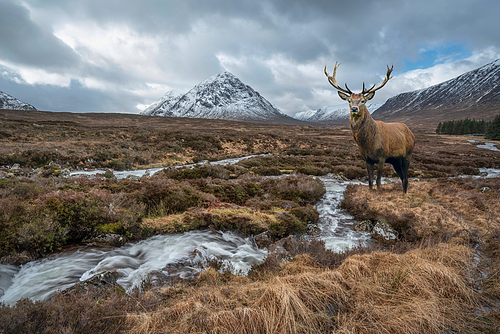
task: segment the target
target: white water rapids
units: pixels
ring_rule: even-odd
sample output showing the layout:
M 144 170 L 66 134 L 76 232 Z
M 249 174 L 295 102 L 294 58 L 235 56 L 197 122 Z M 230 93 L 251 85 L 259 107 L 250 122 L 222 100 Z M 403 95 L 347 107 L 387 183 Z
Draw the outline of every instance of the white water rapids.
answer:
M 7 265 L 0 265 L 0 302 L 10 305 L 23 298 L 35 300 L 44 300 L 50 297 L 58 290 L 64 290 L 101 272 L 115 270 L 122 276 L 116 281 L 128 291 L 139 285 L 149 272 L 158 271 L 168 275 L 167 266 L 177 263 L 188 264 L 180 276 L 193 274 L 203 269 L 199 264 L 215 257 L 219 257 L 230 263 L 235 270 L 246 274 L 252 265 L 263 261 L 267 255 L 267 250 L 257 248 L 252 237 L 244 238 L 232 232 L 215 232 L 207 230 L 174 234 L 158 235 L 136 243 L 128 243 L 119 248 L 100 246 L 80 246 L 72 250 L 60 253 L 19 266 Z M 350 182 L 339 180 L 331 176 L 319 177 L 325 183 L 326 193 L 317 206 L 320 216 L 319 226 L 322 231 L 318 238 L 324 240 L 327 248 L 338 251 L 354 246 L 367 243 L 370 239 L 370 234 L 352 231 L 352 217 L 340 211 L 339 205 L 346 187 Z
M 0 303 L 12 305 L 22 298 L 28 298 L 34 300 L 44 300 L 51 297 L 58 290 L 64 290 L 101 272 L 115 270 L 122 276 L 116 281 L 128 291 L 139 285 L 150 272 L 157 271 L 169 276 L 167 266 L 182 263 L 187 265 L 183 270 L 178 272 L 178 276 L 190 275 L 203 269 L 200 263 L 218 256 L 231 264 L 235 271 L 247 273 L 251 266 L 264 260 L 267 255 L 267 250 L 257 248 L 252 237 L 244 238 L 232 232 L 215 232 L 207 230 L 174 234 L 158 235 L 136 243 L 128 243 L 119 248 L 100 246 L 76 246 L 63 252 L 19 266 L 7 265 L 0 265 Z M 347 248 L 370 242 L 371 234 L 353 231 L 353 218 L 340 210 L 339 206 L 346 188 L 352 181 L 343 181 L 329 175 L 320 177 L 326 188 L 326 193 L 317 205 L 320 216 L 320 234 L 318 238 L 324 240 L 327 248 L 336 251 L 341 251 Z M 497 177 L 500 171 L 491 169 L 480 169 L 484 177 Z M 142 177 L 148 170 L 121 172 L 120 179 L 131 174 Z M 225 160 L 218 163 L 228 164 L 242 160 L 244 158 Z M 102 171 L 93 171 L 94 174 Z

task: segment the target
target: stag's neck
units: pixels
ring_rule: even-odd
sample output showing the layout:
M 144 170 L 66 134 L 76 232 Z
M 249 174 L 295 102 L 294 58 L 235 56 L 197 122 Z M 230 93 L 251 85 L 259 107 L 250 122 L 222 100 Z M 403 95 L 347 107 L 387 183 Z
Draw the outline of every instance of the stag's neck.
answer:
M 356 138 L 356 133 L 363 132 L 374 129 L 376 126 L 374 119 L 371 116 L 366 107 L 367 106 L 362 106 L 362 111 L 361 109 L 358 115 L 354 115 L 351 113 L 350 119 L 350 123 L 351 129 Z

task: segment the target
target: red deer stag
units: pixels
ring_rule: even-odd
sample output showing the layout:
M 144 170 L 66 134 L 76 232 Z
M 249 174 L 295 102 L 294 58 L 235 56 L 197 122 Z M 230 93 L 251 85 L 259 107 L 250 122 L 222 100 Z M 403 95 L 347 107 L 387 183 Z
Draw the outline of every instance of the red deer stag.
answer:
M 340 97 L 349 102 L 350 110 L 350 125 L 352 132 L 354 138 L 362 155 L 366 162 L 370 189 L 373 189 L 373 176 L 374 166 L 376 163 L 378 167 L 377 174 L 377 190 L 380 190 L 382 173 L 385 162 L 392 164 L 402 182 L 404 195 L 406 194 L 408 186 L 408 171 L 410 163 L 410 159 L 414 148 L 414 135 L 405 124 L 399 123 L 386 123 L 379 121 L 373 119 L 367 109 L 365 103 L 374 97 L 376 91 L 383 87 L 392 77 L 390 75 L 393 69 L 387 66 L 387 70 L 386 75 L 382 83 L 377 87 L 374 84 L 370 89 L 366 89 L 363 81 L 363 90 L 360 94 L 353 93 L 345 83 L 346 89 L 341 88 L 335 78 L 337 69 L 340 64 L 336 63 L 334 69 L 332 76 L 328 75 L 325 65 L 324 71 L 331 85 L 337 89 Z

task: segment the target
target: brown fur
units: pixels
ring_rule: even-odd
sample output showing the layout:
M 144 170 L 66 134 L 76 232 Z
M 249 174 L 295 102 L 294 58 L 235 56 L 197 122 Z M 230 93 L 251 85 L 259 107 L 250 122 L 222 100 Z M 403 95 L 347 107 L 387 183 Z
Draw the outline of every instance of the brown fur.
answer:
M 371 116 L 366 107 L 365 103 L 374 96 L 374 92 L 365 95 L 352 93 L 350 96 L 341 92 L 338 92 L 341 98 L 348 101 L 350 106 L 350 124 L 353 136 L 363 157 L 366 161 L 369 181 L 369 188 L 373 189 L 373 173 L 375 163 L 378 167 L 377 174 L 377 189 L 380 189 L 381 178 L 382 172 L 385 162 L 391 163 L 401 180 L 403 185 L 403 190 L 406 194 L 408 185 L 408 171 L 410 163 L 410 159 L 414 148 L 414 135 L 406 125 L 401 123 L 386 123 L 374 120 Z

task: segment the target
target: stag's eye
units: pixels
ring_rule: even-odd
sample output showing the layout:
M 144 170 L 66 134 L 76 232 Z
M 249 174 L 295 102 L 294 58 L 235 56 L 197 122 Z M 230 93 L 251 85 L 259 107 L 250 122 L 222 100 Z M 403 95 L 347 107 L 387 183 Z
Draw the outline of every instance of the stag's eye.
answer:
M 365 100 L 362 100 L 359 102 L 364 103 L 365 103 Z
M 352 99 L 349 98 L 348 101 L 349 103 L 352 102 Z

